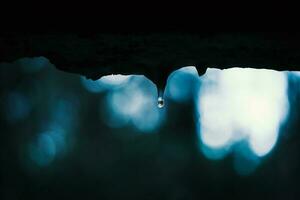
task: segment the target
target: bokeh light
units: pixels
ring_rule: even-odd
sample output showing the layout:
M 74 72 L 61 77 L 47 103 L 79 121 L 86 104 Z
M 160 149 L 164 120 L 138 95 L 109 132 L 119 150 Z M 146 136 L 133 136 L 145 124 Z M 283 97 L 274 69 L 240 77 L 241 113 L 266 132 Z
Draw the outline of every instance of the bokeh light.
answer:
M 127 83 L 131 76 L 129 75 L 123 75 L 117 74 L 119 75 L 112 75 L 104 76 L 97 80 L 94 80 L 88 79 L 82 76 L 81 78 L 81 82 L 85 89 L 90 92 L 93 93 L 97 93 L 102 92 L 108 90 L 115 89 Z
M 81 77 L 81 82 L 85 89 L 90 92 L 93 93 L 97 93 L 102 92 L 105 88 L 103 86 L 102 82 L 98 80 L 94 80 L 96 81 L 90 79 L 84 78 L 86 77 Z
M 196 68 L 192 66 L 187 66 L 189 67 L 184 67 L 171 73 L 168 79 L 165 95 L 169 98 L 177 102 L 184 102 L 192 98 L 196 88 L 196 84 L 199 80 L 198 72 L 197 72 Z
M 37 166 L 47 168 L 60 162 L 72 153 L 77 154 L 71 156 L 78 157 L 78 151 L 84 151 L 81 145 L 89 145 L 92 138 L 98 138 L 94 142 L 96 147 L 102 138 L 117 138 L 115 143 L 119 142 L 120 137 L 116 137 L 115 131 L 122 134 L 122 142 L 128 142 L 130 137 L 134 138 L 153 137 L 155 134 L 131 135 L 133 134 L 158 132 L 162 124 L 167 121 L 165 128 L 173 123 L 177 126 L 174 119 L 180 120 L 185 117 L 180 111 L 180 103 L 191 102 L 191 97 L 196 96 L 197 130 L 199 148 L 206 157 L 212 160 L 218 160 L 232 154 L 234 170 L 240 175 L 247 175 L 255 171 L 261 162 L 263 157 L 269 154 L 275 146 L 279 137 L 279 128 L 284 121 L 289 111 L 289 105 L 287 97 L 287 81 L 286 74 L 295 79 L 293 89 L 289 83 L 290 97 L 295 96 L 294 102 L 298 101 L 299 86 L 298 88 L 299 72 L 278 72 L 270 70 L 262 70 L 233 68 L 228 70 L 208 69 L 205 75 L 199 77 L 195 67 L 184 67 L 172 73 L 168 80 L 164 98 L 166 105 L 162 108 L 158 108 L 158 97 L 156 85 L 144 76 L 135 76 L 111 75 L 103 77 L 95 81 L 78 76 L 74 76 L 57 70 L 48 60 L 42 57 L 22 59 L 1 69 L 2 85 L 4 89 L 1 94 L 1 116 L 8 122 L 7 126 L 15 133 L 23 133 L 17 136 L 11 135 L 12 140 L 20 138 L 15 144 L 21 146 L 23 159 L 30 162 L 24 165 L 35 170 Z M 170 108 L 175 104 L 168 104 L 169 100 L 177 102 L 176 108 Z M 98 148 L 86 150 L 97 154 Z M 16 71 L 11 70 L 10 65 L 17 65 Z M 94 95 L 82 95 L 86 90 Z M 172 130 L 171 134 L 177 135 L 179 130 Z M 77 152 L 72 148 L 76 146 Z M 165 117 L 170 118 L 165 121 Z
M 143 76 L 133 76 L 129 82 L 123 87 L 116 90 L 111 91 L 107 96 L 106 106 L 108 107 L 108 112 L 104 119 L 109 126 L 114 127 L 120 127 L 130 123 L 136 127 L 139 130 L 143 132 L 152 132 L 159 125 L 163 115 L 163 111 L 160 111 L 157 105 L 157 93 L 156 86 L 150 81 Z
M 235 170 L 238 174 L 242 176 L 249 175 L 254 172 L 261 162 L 261 158 L 256 155 L 249 147 L 247 140 L 243 140 L 234 145 L 233 154 L 234 154 L 233 161 L 233 165 Z
M 53 133 L 49 132 L 51 133 L 46 132 L 39 135 L 37 139 L 31 144 L 30 144 L 29 148 L 30 158 L 39 166 L 45 166 L 51 163 L 55 157 L 56 153 L 56 144 L 54 140 L 51 135 Z
M 103 76 L 99 79 L 102 83 L 108 87 L 118 86 L 122 84 L 125 84 L 129 80 L 131 76 L 129 75 L 113 74 L 111 75 Z
M 293 74 L 300 77 L 300 71 L 292 71 L 294 72 L 290 72 Z
M 11 123 L 24 119 L 29 116 L 30 110 L 31 112 L 32 107 L 31 103 L 27 96 L 23 94 L 20 92 L 10 92 L 7 96 L 6 101 L 4 106 L 5 110 L 6 119 Z
M 202 78 L 201 88 L 197 96 L 196 105 L 199 118 L 198 125 L 198 133 L 202 150 L 207 157 L 216 159 L 224 157 L 228 152 L 235 148 L 235 144 L 244 140 L 253 154 L 258 157 L 266 156 L 274 147 L 277 141 L 280 127 L 287 115 L 289 108 L 287 96 L 287 80 L 286 73 L 267 70 L 233 68 L 228 70 L 208 69 L 206 73 Z M 249 160 L 253 160 L 248 153 L 245 157 Z M 239 153 L 243 150 L 237 150 Z
M 37 165 L 41 167 L 47 166 L 48 165 L 52 163 L 55 159 L 60 157 L 64 155 L 66 153 L 68 146 L 71 143 L 67 140 L 70 140 L 70 134 L 68 134 L 67 130 L 63 128 L 63 124 L 51 124 L 47 130 L 43 132 L 37 134 L 36 136 L 28 146 L 29 150 L 29 155 L 32 161 Z

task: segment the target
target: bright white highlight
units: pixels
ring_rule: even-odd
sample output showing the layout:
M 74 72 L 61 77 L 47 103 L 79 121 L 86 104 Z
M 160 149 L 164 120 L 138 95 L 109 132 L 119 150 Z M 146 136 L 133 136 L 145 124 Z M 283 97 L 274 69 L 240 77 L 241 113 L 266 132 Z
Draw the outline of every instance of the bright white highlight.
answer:
M 292 73 L 300 77 L 300 71 L 293 71 Z
M 108 112 L 105 118 L 107 124 L 113 127 L 121 127 L 129 123 L 133 125 L 142 132 L 151 132 L 155 130 L 160 123 L 162 115 L 162 113 L 157 106 L 157 91 L 155 85 L 143 76 L 134 76 L 125 86 L 116 90 L 110 92 L 107 97 L 107 104 Z
M 286 74 L 270 70 L 265 70 L 233 68 L 228 70 L 208 69 L 206 73 L 202 78 L 202 88 L 198 93 L 197 107 L 199 115 L 199 128 L 198 133 L 203 145 L 209 148 L 219 150 L 223 148 L 228 148 L 236 142 L 247 140 L 250 149 L 259 157 L 264 156 L 270 152 L 275 145 L 277 140 L 280 126 L 286 116 L 288 111 L 287 86 Z
M 126 83 L 130 77 L 131 76 L 126 75 L 116 74 L 117 75 L 113 74 L 112 75 L 104 76 L 99 79 L 99 81 L 100 81 L 104 84 L 112 86 L 114 85 L 118 85 Z
M 85 89 L 92 93 L 98 93 L 106 90 L 115 89 L 119 87 L 120 86 L 122 86 L 127 83 L 131 76 L 116 74 L 118 75 L 112 75 L 104 76 L 99 79 L 94 81 L 90 79 L 86 79 L 85 77 L 81 77 L 81 82 Z

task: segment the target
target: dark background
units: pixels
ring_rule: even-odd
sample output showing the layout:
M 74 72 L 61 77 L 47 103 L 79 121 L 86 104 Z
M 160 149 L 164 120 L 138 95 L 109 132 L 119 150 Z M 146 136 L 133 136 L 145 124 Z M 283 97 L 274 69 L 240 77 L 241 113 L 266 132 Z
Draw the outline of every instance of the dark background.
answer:
M 247 176 L 238 175 L 232 166 L 233 158 L 231 154 L 222 160 L 214 161 L 205 158 L 198 148 L 197 139 L 195 131 L 194 105 L 191 100 L 184 103 L 176 103 L 169 99 L 165 120 L 159 128 L 150 134 L 142 134 L 131 126 L 113 129 L 104 124 L 99 113 L 99 102 L 103 101 L 104 93 L 96 95 L 87 92 L 80 83 L 78 75 L 69 74 L 58 70 L 52 65 L 37 71 L 27 71 L 24 63 L 14 62 L 1 64 L 1 122 L 1 165 L 1 199 L 121 199 L 204 199 L 221 198 L 244 199 L 299 199 L 299 160 L 300 156 L 299 113 L 299 78 L 291 75 L 289 79 L 289 99 L 291 107 L 288 119 L 282 127 L 280 137 L 276 146 L 272 152 L 264 158 L 254 173 Z M 28 145 L 43 128 L 43 124 L 55 119 L 59 119 L 61 123 L 71 124 L 72 135 L 67 138 L 68 148 L 50 163 L 44 166 L 38 166 L 31 162 L 28 156 Z M 26 94 L 33 100 L 31 112 L 20 120 L 11 120 L 7 107 L 7 95 L 16 90 Z M 53 106 L 61 98 L 73 103 L 62 116 L 52 116 Z M 68 121 L 71 116 L 78 116 L 74 120 Z

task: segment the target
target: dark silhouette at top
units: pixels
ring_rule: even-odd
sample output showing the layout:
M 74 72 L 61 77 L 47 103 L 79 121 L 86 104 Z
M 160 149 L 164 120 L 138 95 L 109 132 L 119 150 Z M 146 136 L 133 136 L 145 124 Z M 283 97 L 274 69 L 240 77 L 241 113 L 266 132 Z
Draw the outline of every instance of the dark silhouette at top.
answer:
M 163 91 L 168 77 L 171 72 L 183 66 L 196 66 L 199 75 L 203 75 L 208 67 L 224 68 L 237 67 L 270 68 L 276 70 L 300 70 L 300 35 L 296 33 L 198 33 L 192 33 L 122 33 L 59 33 L 55 32 L 49 33 L 17 33 L 11 34 L 7 33 L 0 36 L 0 62 L 13 61 L 19 58 L 26 57 L 44 56 L 60 70 L 83 75 L 94 80 L 99 79 L 102 75 L 117 74 L 140 74 L 144 75 L 154 82 L 157 86 L 159 91 Z

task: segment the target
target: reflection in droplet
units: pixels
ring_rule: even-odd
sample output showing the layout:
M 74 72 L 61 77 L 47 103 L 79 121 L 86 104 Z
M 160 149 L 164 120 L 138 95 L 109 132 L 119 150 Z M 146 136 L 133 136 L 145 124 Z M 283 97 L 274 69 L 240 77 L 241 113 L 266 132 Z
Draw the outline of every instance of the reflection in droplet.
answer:
M 158 108 L 163 108 L 164 106 L 164 101 L 163 97 L 158 97 Z

